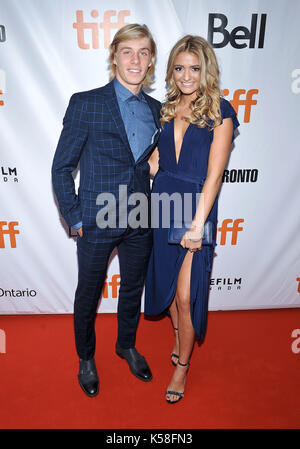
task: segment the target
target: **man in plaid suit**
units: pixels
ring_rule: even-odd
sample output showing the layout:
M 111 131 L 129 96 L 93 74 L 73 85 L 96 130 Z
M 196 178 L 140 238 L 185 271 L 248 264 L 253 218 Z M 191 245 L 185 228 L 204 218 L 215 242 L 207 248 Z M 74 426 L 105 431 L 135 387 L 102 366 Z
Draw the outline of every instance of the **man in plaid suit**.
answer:
M 119 209 L 119 186 L 127 187 L 129 194 L 140 192 L 150 199 L 150 180 L 148 158 L 157 144 L 159 125 L 160 103 L 143 92 L 142 86 L 152 84 L 156 45 L 146 25 L 130 24 L 120 29 L 116 34 L 110 46 L 111 82 L 104 87 L 75 94 L 71 98 L 63 122 L 63 127 L 54 158 L 52 169 L 53 184 L 61 212 L 69 226 L 77 230 L 78 280 L 74 305 L 74 322 L 76 347 L 79 357 L 79 384 L 89 397 L 97 396 L 99 389 L 99 380 L 94 359 L 95 347 L 95 329 L 94 324 L 98 303 L 105 280 L 109 258 L 114 248 L 118 249 L 121 278 L 118 305 L 118 336 L 116 344 L 116 353 L 128 362 L 131 372 L 141 380 L 148 381 L 153 378 L 146 360 L 135 348 L 136 333 L 140 312 L 141 296 L 152 244 L 151 228 L 135 228 L 120 224 L 121 217 L 116 216 L 116 227 L 104 228 L 98 226 L 97 214 L 101 208 L 96 204 L 97 195 L 108 192 L 116 197 L 116 213 Z M 72 174 L 80 161 L 80 187 L 76 195 Z

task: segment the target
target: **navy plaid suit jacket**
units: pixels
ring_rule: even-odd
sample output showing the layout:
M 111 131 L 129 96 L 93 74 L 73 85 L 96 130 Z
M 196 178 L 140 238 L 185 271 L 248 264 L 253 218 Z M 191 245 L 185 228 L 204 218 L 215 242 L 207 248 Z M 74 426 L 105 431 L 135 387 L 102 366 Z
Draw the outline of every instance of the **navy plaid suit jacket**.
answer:
M 96 204 L 97 194 L 110 191 L 118 199 L 119 185 L 127 185 L 129 195 L 134 192 L 141 192 L 149 196 L 150 192 L 150 182 L 148 158 L 157 144 L 159 132 L 157 132 L 151 144 L 135 162 L 130 148 L 114 88 L 113 81 L 103 87 L 72 95 L 63 122 L 63 127 L 54 157 L 52 168 L 52 178 L 54 190 L 56 194 L 61 212 L 69 227 L 73 226 L 82 221 L 84 235 L 92 242 L 109 235 L 120 235 L 125 229 L 98 229 L 96 222 L 96 215 L 100 208 Z M 157 130 L 160 131 L 159 116 L 161 103 L 146 94 L 144 94 L 153 115 Z M 78 196 L 76 193 L 72 173 L 77 167 L 80 161 L 80 182 Z

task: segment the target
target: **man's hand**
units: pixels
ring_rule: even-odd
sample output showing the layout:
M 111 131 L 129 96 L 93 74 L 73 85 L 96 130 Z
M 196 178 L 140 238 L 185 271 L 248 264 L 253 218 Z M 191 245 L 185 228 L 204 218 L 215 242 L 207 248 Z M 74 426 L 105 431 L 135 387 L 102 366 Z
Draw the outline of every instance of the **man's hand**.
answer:
M 83 235 L 82 228 L 81 226 L 80 228 L 76 230 L 80 237 L 84 236 Z

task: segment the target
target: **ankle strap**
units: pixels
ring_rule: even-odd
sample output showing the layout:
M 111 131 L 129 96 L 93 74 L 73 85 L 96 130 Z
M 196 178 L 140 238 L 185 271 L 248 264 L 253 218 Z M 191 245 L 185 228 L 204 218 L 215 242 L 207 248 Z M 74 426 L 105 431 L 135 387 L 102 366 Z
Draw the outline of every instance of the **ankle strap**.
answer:
M 184 367 L 185 366 L 190 366 L 190 362 L 189 361 L 185 364 L 181 363 L 178 359 L 178 362 L 177 362 L 179 365 Z
M 174 327 L 174 330 L 177 331 L 179 331 L 177 330 L 179 329 Z

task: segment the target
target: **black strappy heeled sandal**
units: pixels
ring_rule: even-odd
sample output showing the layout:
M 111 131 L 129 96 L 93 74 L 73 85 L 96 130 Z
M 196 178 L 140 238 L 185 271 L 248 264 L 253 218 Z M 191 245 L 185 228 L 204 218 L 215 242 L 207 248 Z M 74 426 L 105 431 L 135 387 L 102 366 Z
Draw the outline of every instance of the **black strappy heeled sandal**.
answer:
M 166 395 L 170 394 L 178 397 L 178 399 L 174 401 L 172 401 L 166 398 L 166 401 L 171 404 L 179 402 L 184 396 L 184 393 L 180 392 L 178 392 L 171 390 L 167 390 L 166 393 Z M 186 363 L 187 364 L 183 364 L 178 360 L 177 364 L 184 367 L 187 366 L 189 367 L 190 366 L 190 362 Z
M 177 360 L 179 359 L 179 355 L 175 353 L 172 352 L 171 355 L 171 363 L 175 366 L 177 366 L 178 361 L 177 364 L 173 359 L 172 361 L 172 357 L 177 359 Z M 179 331 L 177 330 L 179 329 L 174 327 L 174 331 Z

